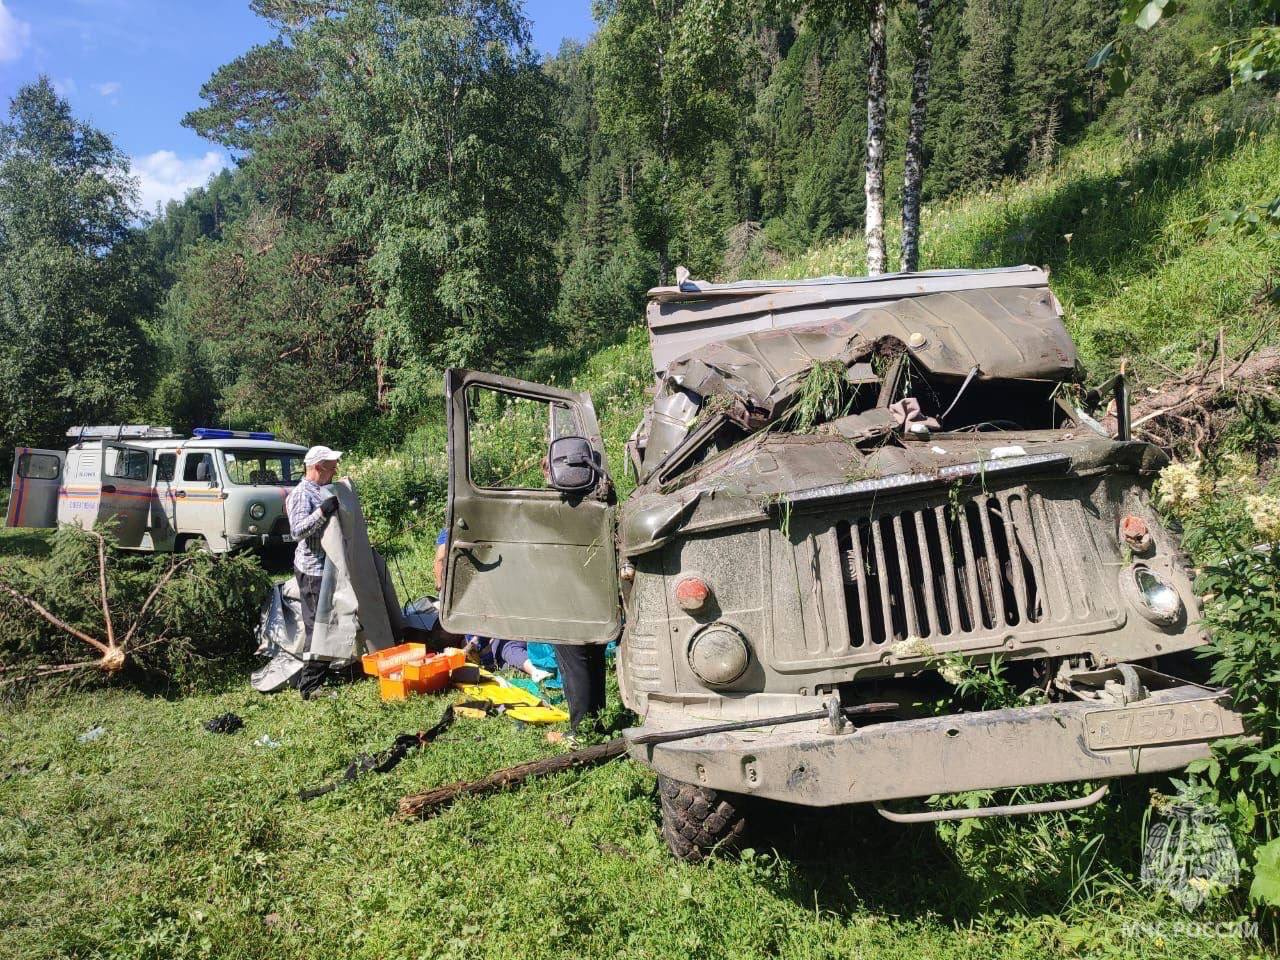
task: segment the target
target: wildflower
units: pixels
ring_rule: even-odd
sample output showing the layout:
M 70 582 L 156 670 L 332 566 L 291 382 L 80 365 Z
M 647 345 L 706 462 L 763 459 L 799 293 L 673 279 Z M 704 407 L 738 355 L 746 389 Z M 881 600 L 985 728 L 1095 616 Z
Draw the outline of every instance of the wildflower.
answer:
M 1267 494 L 1245 496 L 1245 502 L 1247 511 L 1259 535 L 1268 542 L 1280 542 L 1280 498 Z
M 1214 493 L 1224 496 L 1246 496 L 1255 492 L 1256 488 L 1253 465 L 1248 458 L 1236 451 L 1222 455 L 1218 462 L 1219 477 L 1214 484 Z
M 1211 492 L 1212 487 L 1200 473 L 1200 464 L 1198 460 L 1188 463 L 1173 463 L 1162 470 L 1155 484 L 1155 492 L 1162 506 L 1176 515 L 1184 516 L 1196 508 L 1204 496 Z
M 958 686 L 969 672 L 969 665 L 963 660 L 959 658 L 952 658 L 943 662 L 937 669 L 942 679 L 953 686 Z
M 903 658 L 913 658 L 930 657 L 934 655 L 934 649 L 927 641 L 920 637 L 909 637 L 893 645 L 893 651 L 896 657 Z

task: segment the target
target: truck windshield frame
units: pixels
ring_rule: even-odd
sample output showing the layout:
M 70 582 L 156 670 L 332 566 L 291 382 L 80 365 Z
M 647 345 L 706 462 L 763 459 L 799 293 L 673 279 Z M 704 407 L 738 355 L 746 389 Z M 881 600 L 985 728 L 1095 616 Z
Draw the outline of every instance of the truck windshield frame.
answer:
M 234 486 L 295 486 L 306 472 L 302 462 L 302 455 L 283 451 L 243 449 L 221 451 L 224 470 L 228 484 Z

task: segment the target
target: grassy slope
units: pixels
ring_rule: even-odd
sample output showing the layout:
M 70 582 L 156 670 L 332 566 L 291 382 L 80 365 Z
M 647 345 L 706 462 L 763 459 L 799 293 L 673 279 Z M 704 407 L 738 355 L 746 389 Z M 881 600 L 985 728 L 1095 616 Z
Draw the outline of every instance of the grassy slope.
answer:
M 656 834 L 649 773 L 625 763 L 547 781 L 510 795 L 462 804 L 426 825 L 388 822 L 399 795 L 551 751 L 538 733 L 496 721 L 466 722 L 394 771 L 302 805 L 294 791 L 329 777 L 360 751 L 379 749 L 396 733 L 426 727 L 442 709 L 435 698 L 384 706 L 368 683 L 343 689 L 331 700 L 303 704 L 294 693 L 264 699 L 244 687 L 245 664 L 233 664 L 225 677 L 176 700 L 130 690 L 72 693 L 0 717 L 0 956 L 621 956 L 846 957 L 1233 956 L 1260 951 L 1256 943 L 1186 937 L 1175 924 L 1184 919 L 1127 886 L 1139 841 L 1132 817 L 1115 817 L 1097 862 L 1072 863 L 1071 822 L 1047 817 L 1004 827 L 1017 869 L 958 868 L 924 829 L 897 829 L 860 814 L 820 819 L 797 834 L 774 833 L 783 853 L 691 868 L 670 861 Z M 1191 220 L 1278 186 L 1280 138 L 1273 134 L 1229 147 L 1220 140 L 1134 154 L 1123 144 L 1095 143 L 1068 153 L 1061 168 L 1043 179 L 931 209 L 926 220 L 925 265 L 1049 264 L 1085 357 L 1098 375 L 1123 355 L 1136 356 L 1140 373 L 1191 359 L 1196 343 L 1220 324 L 1240 343 L 1276 312 L 1252 301 L 1280 265 L 1278 248 L 1235 236 L 1195 237 Z M 549 352 L 531 366 L 530 378 L 573 384 L 595 395 L 615 476 L 622 479 L 622 445 L 644 403 L 646 347 L 640 331 L 584 362 Z M 430 539 L 443 507 L 435 495 L 419 508 L 414 530 L 391 543 L 412 594 L 429 584 Z M 427 489 L 442 490 L 444 429 L 438 415 L 426 418 L 403 448 L 426 459 Z M 786 268 L 791 275 L 859 271 L 859 244 L 852 239 L 817 251 Z M 229 738 L 206 734 L 199 724 L 228 709 L 246 716 L 247 729 Z M 0 537 L 0 558 L 40 548 L 38 539 Z M 1164 924 L 1162 937 L 1134 936 L 1125 924 L 1153 919 Z M 96 743 L 78 744 L 76 734 L 100 723 L 109 733 Z M 1120 789 L 1129 805 L 1142 805 L 1144 784 Z M 253 744 L 265 732 L 284 744 L 276 751 Z

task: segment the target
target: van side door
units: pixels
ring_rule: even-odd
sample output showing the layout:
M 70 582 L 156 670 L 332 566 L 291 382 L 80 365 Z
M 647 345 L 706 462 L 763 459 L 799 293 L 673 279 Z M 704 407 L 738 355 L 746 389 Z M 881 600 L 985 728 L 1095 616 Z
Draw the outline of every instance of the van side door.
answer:
M 153 486 L 155 494 L 151 507 L 152 513 L 151 532 L 153 549 L 166 551 L 174 549 L 176 532 L 175 534 L 174 515 L 175 511 L 174 488 L 178 456 L 175 450 L 157 450 L 154 469 Z
M 136 548 L 148 546 L 144 541 L 150 529 L 152 501 L 154 494 L 151 482 L 152 468 L 152 449 L 118 442 L 103 442 L 102 450 L 101 482 L 97 524 L 101 528 L 109 528 L 121 547 Z
M 6 521 L 7 527 L 52 528 L 57 526 L 57 511 L 66 454 L 58 451 L 19 447 L 15 451 Z
M 177 463 L 177 473 L 172 488 L 174 500 L 174 527 L 179 541 L 202 541 L 213 552 L 222 552 L 228 549 L 225 532 L 224 511 L 225 492 L 222 487 L 217 461 L 221 454 L 216 450 L 183 448 Z
M 573 644 L 607 643 L 620 635 L 621 615 L 614 535 L 615 501 L 594 408 L 588 395 L 499 376 L 452 369 L 446 373 L 446 404 L 448 413 L 449 491 L 442 611 L 445 627 L 452 633 Z

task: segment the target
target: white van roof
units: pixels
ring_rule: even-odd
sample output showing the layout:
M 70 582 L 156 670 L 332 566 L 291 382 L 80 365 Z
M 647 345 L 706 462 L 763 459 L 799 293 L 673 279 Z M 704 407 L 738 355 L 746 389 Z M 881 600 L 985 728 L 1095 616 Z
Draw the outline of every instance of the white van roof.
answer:
M 188 446 L 200 449 L 229 450 L 248 450 L 297 455 L 305 454 L 307 448 L 299 445 L 275 441 L 234 438 L 230 439 L 207 439 L 175 437 L 173 438 L 141 439 L 124 439 L 130 445 L 150 448 L 156 450 L 177 450 Z M 99 446 L 102 441 L 95 439 L 73 445 L 72 449 L 81 449 Z

